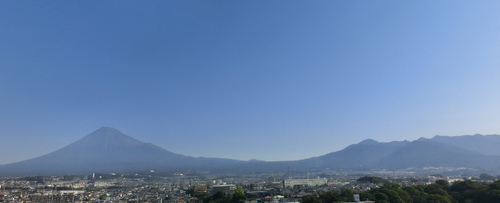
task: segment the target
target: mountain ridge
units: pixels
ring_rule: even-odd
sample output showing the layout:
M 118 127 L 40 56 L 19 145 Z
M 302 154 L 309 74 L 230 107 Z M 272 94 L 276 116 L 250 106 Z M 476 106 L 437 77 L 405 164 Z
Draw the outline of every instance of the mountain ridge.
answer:
M 68 174 L 92 172 L 123 172 L 136 170 L 159 169 L 171 170 L 182 169 L 235 169 L 253 171 L 282 170 L 287 167 L 299 169 L 348 168 L 386 168 L 390 169 L 416 167 L 441 166 L 459 167 L 463 166 L 484 167 L 500 167 L 500 156 L 488 154 L 468 149 L 463 147 L 465 142 L 469 143 L 466 147 L 474 149 L 489 142 L 492 146 L 500 142 L 500 136 L 489 136 L 446 137 L 436 136 L 430 139 L 423 138 L 413 141 L 403 141 L 381 142 L 371 139 L 366 139 L 356 144 L 352 144 L 340 150 L 319 156 L 295 161 L 266 161 L 254 160 L 244 161 L 220 158 L 193 157 L 174 153 L 160 147 L 152 143 L 146 143 L 124 134 L 112 127 L 102 127 L 88 135 L 56 151 L 34 158 L 10 164 L 0 165 L 0 175 L 19 174 Z M 477 137 L 478 141 L 474 143 L 472 137 Z
M 441 136 L 437 135 L 429 139 L 436 142 L 445 143 L 457 146 L 468 150 L 480 152 L 487 155 L 493 155 L 500 156 L 500 148 L 497 146 L 500 146 L 500 135 L 493 134 L 491 135 L 473 134 L 475 135 L 451 136 Z

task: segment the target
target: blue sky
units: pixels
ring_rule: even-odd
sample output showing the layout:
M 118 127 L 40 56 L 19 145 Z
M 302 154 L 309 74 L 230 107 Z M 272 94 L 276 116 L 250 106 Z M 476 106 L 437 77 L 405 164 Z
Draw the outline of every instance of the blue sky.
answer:
M 437 135 L 500 134 L 500 14 L 500 1 L 205 1 L 2 1 L 0 5 L 0 152 L 0 165 L 49 153 L 75 141 L 103 126 L 111 126 L 141 141 L 150 142 L 176 153 L 194 156 L 270 160 L 293 160 L 326 154 L 369 138 L 381 141 L 410 140 Z

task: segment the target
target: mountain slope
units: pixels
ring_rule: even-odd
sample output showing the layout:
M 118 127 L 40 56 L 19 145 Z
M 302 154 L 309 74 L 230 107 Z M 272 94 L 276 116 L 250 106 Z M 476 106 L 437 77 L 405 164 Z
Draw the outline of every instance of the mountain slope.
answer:
M 240 163 L 240 161 L 226 159 L 208 158 L 196 158 L 173 153 L 169 151 L 150 143 L 144 143 L 124 134 L 113 128 L 107 127 L 103 127 L 75 142 L 63 148 L 48 154 L 35 158 L 15 163 L 5 165 L 0 167 L 0 174 L 55 174 L 62 173 L 69 174 L 74 173 L 97 172 L 121 172 L 137 170 L 156 169 L 167 169 L 189 167 L 207 167 Z
M 388 155 L 392 153 L 396 150 L 408 144 L 408 141 L 396 141 L 384 143 L 378 142 L 372 139 L 368 139 L 356 144 L 351 145 L 342 150 L 314 158 L 318 165 L 324 167 L 339 167 L 350 168 L 355 167 L 360 168 L 369 167 L 379 160 Z
M 459 147 L 472 151 L 479 152 L 488 155 L 495 155 L 500 156 L 500 141 L 500 135 L 483 135 L 477 134 L 475 135 L 453 136 L 454 137 L 448 136 L 436 136 L 430 139 L 431 141 L 450 144 Z
M 341 150 L 317 157 L 294 161 L 268 162 L 252 164 L 253 167 L 258 166 L 262 169 L 266 168 L 271 169 L 283 169 L 289 166 L 290 167 L 296 169 L 319 168 L 369 168 L 376 162 L 403 146 L 407 145 L 410 141 L 397 141 L 385 143 L 378 142 L 371 139 L 367 139 L 357 144 L 353 144 Z
M 419 139 L 395 151 L 374 164 L 374 166 L 385 168 L 410 168 L 433 167 L 496 167 L 500 166 L 500 157 L 496 156 L 486 155 L 461 148 L 450 144 L 434 142 L 424 139 Z

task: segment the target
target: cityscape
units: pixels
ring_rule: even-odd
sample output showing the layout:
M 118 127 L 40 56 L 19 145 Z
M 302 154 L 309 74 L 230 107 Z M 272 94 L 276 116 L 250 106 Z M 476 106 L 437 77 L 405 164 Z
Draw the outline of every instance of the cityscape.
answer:
M 0 203 L 500 203 L 500 1 L 427 0 L 411 1 L 381 0 L 314 0 L 310 1 L 286 0 L 25 0 L 21 1 L 0 1 Z
M 372 191 L 386 187 L 388 183 L 396 185 L 407 191 L 411 188 L 423 185 L 429 187 L 442 183 L 451 184 L 455 182 L 473 181 L 478 184 L 499 184 L 494 181 L 498 178 L 485 173 L 478 175 L 462 176 L 448 176 L 439 174 L 447 171 L 460 170 L 452 168 L 429 168 L 418 171 L 411 170 L 389 171 L 334 171 L 328 170 L 311 172 L 307 171 L 290 171 L 285 174 L 212 174 L 208 171 L 186 171 L 182 173 L 157 172 L 152 170 L 131 174 L 103 174 L 95 173 L 84 175 L 50 176 L 31 176 L 19 178 L 5 177 L 1 179 L 2 190 L 0 194 L 3 202 L 223 202 L 227 200 L 212 199 L 220 193 L 234 197 L 240 192 L 242 196 L 237 200 L 232 199 L 227 202 L 315 202 L 309 198 L 322 194 L 333 192 L 339 194 L 336 202 L 355 202 L 353 193 L 360 195 L 365 201 L 359 202 L 373 202 L 376 197 L 381 202 L 380 197 L 365 195 Z M 437 198 L 431 195 L 428 199 Z M 392 201 L 392 197 L 387 200 Z
M 233 194 L 238 190 L 243 190 L 245 198 L 240 201 L 249 202 L 301 202 L 306 197 L 332 191 L 353 194 L 362 194 L 376 188 L 383 188 L 387 182 L 398 184 L 402 187 L 410 187 L 418 185 L 432 185 L 441 180 L 450 183 L 458 181 L 471 180 L 481 183 L 492 183 L 497 178 L 484 173 L 479 176 L 444 176 L 437 173 L 457 169 L 447 168 L 433 168 L 423 170 L 418 172 L 406 170 L 396 171 L 332 171 L 328 170 L 313 172 L 295 171 L 288 174 L 253 174 L 249 175 L 235 174 L 211 174 L 207 171 L 186 171 L 185 174 L 179 173 L 160 173 L 153 171 L 131 174 L 98 174 L 58 176 L 36 176 L 17 178 L 2 178 L 0 182 L 2 186 L 1 193 L 3 202 L 206 202 L 203 198 L 221 191 L 227 194 Z M 344 202 L 353 202 L 355 197 L 342 196 Z M 378 177 L 378 182 L 368 179 Z M 426 172 L 435 174 L 424 176 Z

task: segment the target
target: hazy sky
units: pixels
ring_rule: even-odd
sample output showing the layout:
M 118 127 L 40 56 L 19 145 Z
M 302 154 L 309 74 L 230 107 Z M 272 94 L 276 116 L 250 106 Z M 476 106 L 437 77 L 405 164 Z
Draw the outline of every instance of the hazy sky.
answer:
M 153 143 L 173 152 L 185 155 L 241 159 L 292 160 L 322 155 L 370 138 L 380 141 L 410 140 L 437 135 L 500 134 L 500 1 L 284 1 L 201 1 L 0 1 L 0 165 L 39 156 L 61 148 L 104 126 L 113 127 L 139 140 Z

